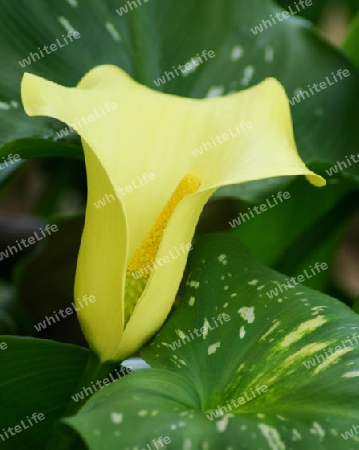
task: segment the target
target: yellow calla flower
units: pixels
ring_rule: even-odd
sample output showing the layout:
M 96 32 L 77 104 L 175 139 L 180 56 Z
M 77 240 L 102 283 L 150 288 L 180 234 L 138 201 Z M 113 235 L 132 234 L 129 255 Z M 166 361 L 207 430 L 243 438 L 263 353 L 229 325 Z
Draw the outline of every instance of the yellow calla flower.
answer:
M 234 94 L 217 98 L 197 99 L 183 98 L 157 92 L 135 82 L 122 70 L 114 66 L 99 66 L 90 71 L 75 88 L 67 88 L 30 74 L 25 74 L 22 83 L 22 97 L 26 112 L 31 116 L 40 115 L 56 118 L 75 128 L 81 136 L 84 149 L 88 183 L 88 199 L 85 225 L 79 255 L 75 286 L 75 295 L 78 305 L 84 295 L 95 295 L 96 302 L 79 310 L 78 315 L 85 336 L 102 361 L 123 359 L 138 350 L 163 324 L 172 306 L 183 272 L 194 231 L 204 205 L 215 190 L 221 186 L 286 175 L 305 175 L 312 184 L 322 187 L 324 180 L 306 168 L 296 151 L 287 97 L 280 83 L 273 79 L 268 79 L 253 88 Z

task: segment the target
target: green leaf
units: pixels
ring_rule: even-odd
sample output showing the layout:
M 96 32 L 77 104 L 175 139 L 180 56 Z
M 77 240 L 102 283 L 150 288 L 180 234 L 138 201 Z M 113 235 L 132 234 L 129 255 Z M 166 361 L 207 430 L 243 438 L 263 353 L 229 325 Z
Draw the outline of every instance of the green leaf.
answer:
M 333 4 L 332 0 L 322 0 L 319 2 L 311 2 L 311 5 L 307 7 L 300 12 L 300 16 L 307 19 L 313 21 L 311 22 L 317 23 L 322 16 L 324 11 L 327 11 Z M 293 0 L 278 0 L 278 4 L 286 10 L 289 10 L 289 8 L 295 9 L 295 5 Z M 341 3 L 345 2 L 347 0 L 341 0 Z
M 329 177 L 327 186 L 320 189 L 314 188 L 303 178 L 298 178 L 281 193 L 288 192 L 291 198 L 284 200 L 278 196 L 278 191 L 266 196 L 256 203 L 258 214 L 251 203 L 244 206 L 229 223 L 233 234 L 238 235 L 254 256 L 263 263 L 289 275 L 294 275 L 304 262 L 322 246 L 333 244 L 328 250 L 327 254 L 330 260 L 338 242 L 337 234 L 357 210 L 357 193 L 352 190 L 357 187 L 353 181 L 337 176 Z M 313 168 L 316 172 L 325 176 L 324 164 L 316 164 Z M 260 207 L 263 203 L 267 207 L 266 211 L 261 212 Z
M 328 178 L 328 185 L 321 189 L 314 188 L 303 178 L 298 178 L 281 192 L 290 193 L 290 198 L 281 202 L 278 196 L 279 190 L 260 198 L 255 204 L 243 204 L 231 218 L 231 232 L 240 238 L 256 259 L 289 276 L 295 276 L 317 261 L 330 263 L 339 247 L 347 223 L 357 210 L 357 199 L 358 195 L 355 182 L 342 176 L 337 175 Z M 331 282 L 331 271 L 325 271 L 314 278 L 304 281 L 307 286 L 326 292 Z M 315 164 L 310 168 L 323 176 L 326 176 L 327 164 Z M 259 207 L 263 204 L 267 206 L 267 210 L 262 213 Z M 234 220 L 241 221 L 238 226 Z M 253 206 L 257 207 L 258 215 Z
M 4 157 L 5 158 L 10 154 L 19 154 L 21 159 L 26 159 L 50 157 L 58 157 L 84 160 L 82 147 L 73 143 L 73 145 L 53 142 L 54 141 L 38 138 L 24 138 L 22 139 L 14 140 L 4 145 L 0 150 L 0 158 Z M 13 163 L 16 168 L 18 164 Z
M 348 55 L 356 65 L 359 69 L 359 14 L 357 14 L 353 21 L 347 34 L 345 40 L 343 44 L 343 49 Z
M 121 382 L 116 382 L 95 394 L 86 404 L 77 416 L 62 420 L 79 432 L 91 450 L 127 448 L 134 448 L 143 449 L 148 444 L 153 446 L 153 440 L 157 440 L 161 436 L 171 439 L 172 448 L 177 449 L 183 448 L 183 436 L 169 427 L 171 423 L 175 424 L 181 418 L 185 421 L 190 410 L 200 419 L 199 423 L 210 431 L 210 428 L 203 419 L 201 413 L 195 413 L 200 410 L 200 400 L 194 386 L 181 376 L 167 370 L 157 369 L 155 370 L 142 370 L 127 376 Z M 199 428 L 196 431 L 197 421 L 193 421 L 189 426 L 182 428 L 190 437 L 194 434 L 201 436 L 204 430 Z
M 79 432 L 92 450 L 126 448 L 153 448 L 159 437 L 172 439 L 168 448 L 179 449 L 237 449 L 239 441 L 243 449 L 309 449 L 326 450 L 330 448 L 353 449 L 358 446 L 359 438 L 355 433 L 347 442 L 340 436 L 357 424 L 359 392 L 359 336 L 353 340 L 359 330 L 359 319 L 354 312 L 334 299 L 302 286 L 290 289 L 283 295 L 270 298 L 266 294 L 280 283 L 285 283 L 285 277 L 261 265 L 250 256 L 238 239 L 228 235 L 217 234 L 201 239 L 195 246 L 189 265 L 189 276 L 182 302 L 150 344 L 142 351 L 142 355 L 153 368 L 130 375 L 95 394 L 77 415 L 64 421 Z M 346 340 L 348 335 L 352 340 L 352 346 Z
M 53 423 L 62 417 L 84 369 L 88 356 L 88 351 L 79 347 L 48 341 L 29 338 L 21 338 L 6 336 L 0 336 L 0 344 L 4 342 L 7 347 L 4 351 L 0 349 L 0 365 L 1 369 L 0 390 L 0 448 L 6 450 L 26 450 L 43 449 L 51 434 Z M 44 414 L 45 419 L 36 424 L 31 420 L 32 427 L 27 419 L 34 413 Z M 16 432 L 13 437 L 8 430 L 7 435 L 3 432 L 10 427 L 14 430 L 15 426 L 20 426 L 21 430 Z

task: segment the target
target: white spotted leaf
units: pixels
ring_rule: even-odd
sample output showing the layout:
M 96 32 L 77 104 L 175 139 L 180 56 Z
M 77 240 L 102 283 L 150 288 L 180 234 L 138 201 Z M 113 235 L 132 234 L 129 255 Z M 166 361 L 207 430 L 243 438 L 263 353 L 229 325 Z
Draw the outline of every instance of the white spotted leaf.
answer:
M 278 284 L 287 284 L 286 278 L 256 262 L 236 238 L 221 234 L 203 237 L 196 245 L 189 263 L 189 274 L 181 303 L 158 334 L 141 353 L 152 368 L 130 375 L 95 394 L 77 415 L 64 421 L 79 432 L 91 450 L 126 448 L 144 449 L 160 436 L 172 439 L 167 449 L 209 449 L 288 450 L 329 449 L 354 450 L 359 448 L 359 436 L 353 427 L 358 425 L 359 383 L 359 317 L 339 301 L 300 285 L 285 289 L 283 295 L 266 295 L 273 289 L 279 289 Z

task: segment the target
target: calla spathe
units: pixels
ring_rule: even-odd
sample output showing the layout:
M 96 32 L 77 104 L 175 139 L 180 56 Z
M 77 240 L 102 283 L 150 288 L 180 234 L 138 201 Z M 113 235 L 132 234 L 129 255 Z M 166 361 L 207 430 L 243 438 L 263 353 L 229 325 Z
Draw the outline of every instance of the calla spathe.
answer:
M 162 325 L 170 310 L 184 270 L 187 254 L 177 250 L 191 242 L 202 208 L 214 191 L 221 186 L 286 175 L 305 175 L 313 185 L 322 186 L 326 182 L 306 167 L 298 155 L 294 140 L 288 100 L 280 83 L 273 79 L 268 79 L 256 86 L 236 94 L 210 99 L 189 99 L 157 92 L 135 82 L 122 70 L 114 66 L 99 66 L 90 71 L 75 88 L 67 88 L 30 74 L 25 74 L 22 83 L 22 97 L 26 112 L 31 116 L 40 115 L 53 117 L 71 125 L 77 124 L 84 148 L 88 185 L 88 199 L 85 224 L 78 261 L 74 296 L 81 299 L 83 295 L 95 295 L 96 303 L 79 311 L 79 319 L 86 338 L 102 360 L 121 360 L 139 349 Z M 129 272 L 155 256 L 162 263 L 172 253 L 176 258 L 157 266 L 146 279 L 138 283 L 129 278 Z M 231 128 L 244 121 L 253 126 L 227 139 L 195 158 L 193 151 L 204 142 L 212 142 Z M 144 174 L 153 173 L 152 181 L 135 189 L 119 192 L 120 187 L 132 185 Z M 125 293 L 126 301 L 135 296 L 134 311 L 126 324 L 125 313 Z M 94 205 L 99 199 L 110 198 L 111 193 L 115 199 L 99 209 Z M 117 105 L 108 114 L 92 119 L 108 104 Z M 134 284 L 134 292 L 128 292 Z

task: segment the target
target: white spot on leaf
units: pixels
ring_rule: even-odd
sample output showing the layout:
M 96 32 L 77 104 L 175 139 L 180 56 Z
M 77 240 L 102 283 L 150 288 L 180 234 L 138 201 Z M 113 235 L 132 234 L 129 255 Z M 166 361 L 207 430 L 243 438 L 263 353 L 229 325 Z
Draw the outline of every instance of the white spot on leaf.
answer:
M 302 436 L 301 435 L 298 431 L 297 429 L 292 429 L 292 439 L 293 441 L 302 440 Z
M 219 254 L 218 261 L 224 265 L 226 265 L 228 263 L 227 259 L 227 255 L 225 254 L 221 254 L 220 256 Z
M 219 349 L 220 345 L 220 342 L 216 342 L 218 343 L 213 344 L 208 347 L 208 355 L 211 355 L 215 353 L 218 347 Z
M 258 426 L 261 431 L 261 432 L 266 439 L 271 450 L 284 450 L 287 448 L 281 439 L 281 438 L 277 430 L 276 429 L 271 427 L 264 424 L 261 424 Z
M 228 422 L 229 418 L 233 416 L 233 414 L 225 414 L 222 419 L 216 422 L 216 427 L 218 431 L 218 432 L 222 433 L 225 432 L 228 426 Z
M 79 32 L 70 24 L 69 20 L 62 16 L 60 16 L 57 18 L 59 23 L 64 27 L 64 29 L 70 33 L 72 33 Z
M 115 41 L 118 42 L 122 40 L 120 35 L 116 28 L 115 27 L 111 22 L 107 21 L 105 24 L 105 26 L 107 30 Z
M 193 57 L 193 58 L 183 65 L 184 69 L 181 74 L 185 77 L 194 72 L 200 66 L 201 62 L 201 60 L 196 56 L 197 57 Z M 187 64 L 190 64 L 191 67 L 188 69 L 186 68 Z
M 208 98 L 212 98 L 220 96 L 224 93 L 224 86 L 212 86 L 209 90 L 206 96 Z
M 178 329 L 177 328 L 176 333 L 180 338 L 181 339 L 183 340 L 184 339 L 187 337 L 185 333 L 182 330 Z
M 120 413 L 113 412 L 112 414 L 111 412 L 111 420 L 114 424 L 118 424 L 122 423 L 123 417 L 124 416 Z
M 343 375 L 343 377 L 348 378 L 352 378 L 359 377 L 359 371 L 351 371 L 353 372 L 348 372 Z
M 255 319 L 254 311 L 254 307 L 243 307 L 239 309 L 238 312 L 243 319 L 249 323 L 253 323 Z
M 238 60 L 242 57 L 244 53 L 243 48 L 239 45 L 233 46 L 230 58 L 234 62 Z
M 265 50 L 265 61 L 268 62 L 268 63 L 273 61 L 274 52 L 273 47 L 268 46 Z
M 191 296 L 188 302 L 189 306 L 193 306 L 195 302 L 195 297 Z
M 253 66 L 250 65 L 245 67 L 242 80 L 241 81 L 241 85 L 246 86 L 250 83 L 254 74 L 254 66 Z
M 192 450 L 192 443 L 191 439 L 187 438 L 188 439 L 185 439 L 183 447 L 183 450 Z
M 8 104 L 4 102 L 0 102 L 0 109 L 3 110 L 7 110 L 11 109 L 10 105 L 8 105 Z
M 325 432 L 324 430 L 318 422 L 313 422 L 313 426 L 310 430 L 311 433 L 314 434 L 315 434 L 322 438 L 325 436 Z
M 66 0 L 68 4 L 74 8 L 78 7 L 78 3 L 77 0 Z
M 243 325 L 240 329 L 239 336 L 242 340 L 243 339 L 246 333 L 245 328 Z
M 210 330 L 210 325 L 207 319 L 208 318 L 204 318 L 204 322 L 201 328 L 205 328 L 205 329 L 202 335 L 203 335 L 203 339 L 206 339 L 208 334 L 209 328 Z

